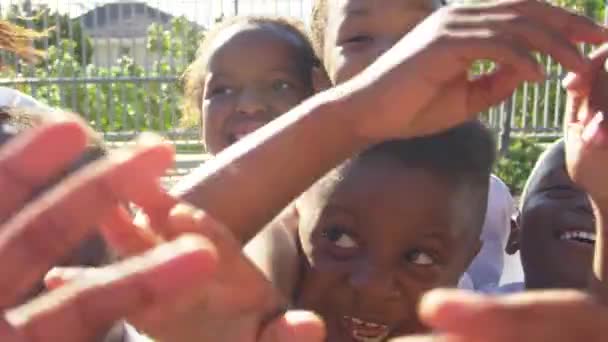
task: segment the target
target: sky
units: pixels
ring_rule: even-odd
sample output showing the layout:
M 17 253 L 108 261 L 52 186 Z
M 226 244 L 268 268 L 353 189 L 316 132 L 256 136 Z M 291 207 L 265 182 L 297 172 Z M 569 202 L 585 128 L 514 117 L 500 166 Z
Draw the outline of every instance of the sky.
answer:
M 133 0 L 135 1 L 124 0 L 31 0 L 33 4 L 46 4 L 53 9 L 56 9 L 63 13 L 70 13 L 71 16 L 77 16 L 99 5 L 110 2 L 144 2 L 151 6 L 162 10 L 175 16 L 183 15 L 187 17 L 191 20 L 205 25 L 210 23 L 223 12 L 229 15 L 234 13 L 234 3 L 238 1 L 239 13 L 244 14 L 275 14 L 295 16 L 300 18 L 306 20 L 310 11 L 311 0 L 192 0 Z M 11 4 L 21 3 L 23 0 L 0 0 L 0 6 L 5 7 Z

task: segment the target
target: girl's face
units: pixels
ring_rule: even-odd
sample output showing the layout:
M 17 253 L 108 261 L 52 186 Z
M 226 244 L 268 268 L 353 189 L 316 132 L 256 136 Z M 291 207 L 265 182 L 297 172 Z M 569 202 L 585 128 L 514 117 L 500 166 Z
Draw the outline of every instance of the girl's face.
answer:
M 351 78 L 366 68 L 441 5 L 438 0 L 380 0 L 372 1 L 350 0 L 332 0 L 327 2 L 327 22 L 325 30 L 323 58 L 326 70 L 334 84 L 342 83 Z
M 293 108 L 313 93 L 310 70 L 306 70 L 300 63 L 298 42 L 292 33 L 270 26 L 247 24 L 237 24 L 222 31 L 215 39 L 209 54 L 202 103 L 202 116 L 204 138 L 207 149 L 210 153 L 215 154 L 284 113 Z

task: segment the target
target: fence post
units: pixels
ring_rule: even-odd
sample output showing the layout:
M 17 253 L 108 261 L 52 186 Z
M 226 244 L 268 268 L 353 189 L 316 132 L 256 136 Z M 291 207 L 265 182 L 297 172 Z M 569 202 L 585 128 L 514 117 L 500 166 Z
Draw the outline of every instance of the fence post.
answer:
M 504 102 L 503 107 L 503 111 L 502 120 L 500 129 L 499 148 L 499 156 L 506 156 L 509 146 L 510 142 L 511 126 L 511 119 L 513 108 L 513 95 Z

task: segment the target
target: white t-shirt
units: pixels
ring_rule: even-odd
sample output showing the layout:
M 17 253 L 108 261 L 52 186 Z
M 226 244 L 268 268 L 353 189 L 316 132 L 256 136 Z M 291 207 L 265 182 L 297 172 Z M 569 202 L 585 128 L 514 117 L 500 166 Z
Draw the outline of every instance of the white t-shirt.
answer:
M 483 245 L 479 253 L 474 259 L 459 285 L 460 288 L 481 291 L 485 289 L 493 289 L 498 288 L 503 271 L 505 255 L 505 249 L 510 231 L 511 218 L 516 212 L 515 202 L 508 188 L 504 182 L 493 174 L 490 179 L 487 209 L 484 224 L 482 229 L 481 238 Z

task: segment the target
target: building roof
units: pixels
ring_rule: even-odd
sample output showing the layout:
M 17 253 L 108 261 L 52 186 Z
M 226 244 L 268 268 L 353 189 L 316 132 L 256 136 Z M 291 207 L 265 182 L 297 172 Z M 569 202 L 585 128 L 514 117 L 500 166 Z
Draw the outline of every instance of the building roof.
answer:
M 122 38 L 145 37 L 147 33 L 148 26 L 153 23 L 159 23 L 166 26 L 174 16 L 151 6 L 143 2 L 131 1 L 122 1 L 104 4 L 91 9 L 75 19 L 81 21 L 84 30 L 94 38 Z

